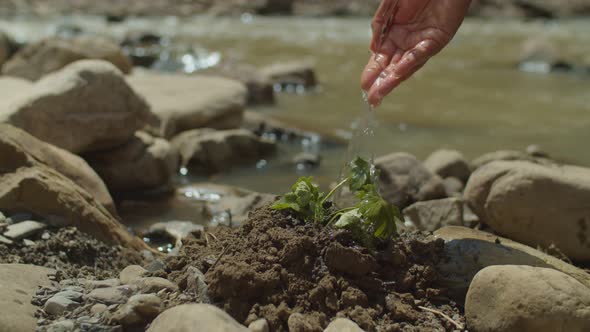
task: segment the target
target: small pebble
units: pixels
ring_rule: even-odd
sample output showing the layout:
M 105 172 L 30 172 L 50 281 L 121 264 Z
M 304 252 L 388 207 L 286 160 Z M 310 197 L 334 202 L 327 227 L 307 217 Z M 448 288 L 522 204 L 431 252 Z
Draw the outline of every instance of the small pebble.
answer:
M 63 320 L 61 321 L 55 322 L 49 326 L 48 327 L 46 331 L 49 332 L 67 332 L 74 331 L 75 329 L 75 322 L 71 320 Z
M 5 215 L 1 212 L 0 213 L 0 223 L 4 223 L 6 219 Z
M 28 239 L 24 239 L 23 242 L 24 245 L 28 247 L 33 246 L 36 244 L 34 241 Z
M 41 237 L 41 239 L 45 240 L 49 240 L 51 237 L 50 233 L 46 232 L 44 232 Z

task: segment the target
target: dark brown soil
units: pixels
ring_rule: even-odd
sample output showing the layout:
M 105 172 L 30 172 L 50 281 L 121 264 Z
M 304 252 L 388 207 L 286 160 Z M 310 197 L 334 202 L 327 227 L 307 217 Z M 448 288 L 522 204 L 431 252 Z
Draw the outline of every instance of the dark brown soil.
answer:
M 253 212 L 247 223 L 237 229 L 218 229 L 211 235 L 203 234 L 201 238 L 187 240 L 179 256 L 169 258 L 166 263 L 167 277 L 186 289 L 186 271 L 189 266 L 197 267 L 206 274 L 210 298 L 240 322 L 247 325 L 258 318 L 267 318 L 273 331 L 322 331 L 334 317 L 348 317 L 366 331 L 439 331 L 456 329 L 450 322 L 439 316 L 419 308 L 421 306 L 442 311 L 459 323 L 464 323 L 462 311 L 457 305 L 445 296 L 445 290 L 436 287 L 439 276 L 434 266 L 442 257 L 444 241 L 432 239 L 419 233 L 406 233 L 385 247 L 372 252 L 357 245 L 346 231 L 335 232 L 304 223 L 285 213 L 264 208 Z M 303 319 L 297 319 L 291 313 L 302 313 Z
M 144 264 L 141 255 L 136 252 L 117 246 L 106 244 L 86 234 L 82 233 L 75 228 L 48 229 L 31 239 L 36 243 L 28 247 L 20 241 L 10 245 L 0 244 L 0 263 L 9 263 L 30 264 L 52 268 L 58 270 L 58 276 L 65 278 L 75 278 L 106 279 L 118 276 L 119 272 L 128 265 L 137 264 Z

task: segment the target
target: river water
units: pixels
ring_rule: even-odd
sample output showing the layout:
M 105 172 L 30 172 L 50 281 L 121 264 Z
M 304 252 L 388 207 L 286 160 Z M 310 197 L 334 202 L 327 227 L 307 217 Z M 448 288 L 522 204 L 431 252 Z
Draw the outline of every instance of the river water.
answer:
M 523 149 L 532 144 L 538 145 L 548 154 L 571 163 L 590 165 L 590 75 L 525 73 L 516 68 L 522 43 L 529 38 L 543 35 L 555 40 L 565 58 L 590 67 L 590 23 L 586 21 L 533 22 L 468 20 L 450 46 L 412 79 L 387 98 L 376 114 L 379 125 L 370 145 L 377 155 L 406 150 L 422 159 L 437 148 L 456 148 L 470 158 L 499 149 Z M 204 49 L 214 59 L 262 65 L 280 61 L 303 60 L 314 62 L 321 85 L 318 90 L 302 94 L 292 93 L 279 93 L 276 106 L 260 107 L 252 110 L 274 116 L 286 122 L 343 136 L 352 134 L 351 124 L 365 108 L 359 88 L 359 75 L 369 55 L 367 47 L 370 36 L 369 19 L 262 18 L 245 15 L 238 18 L 199 17 L 187 19 L 167 18 L 131 19 L 122 24 L 108 25 L 99 17 L 59 17 L 51 19 L 16 18 L 0 21 L 0 27 L 21 40 L 34 39 L 54 33 L 57 26 L 64 23 L 80 25 L 85 30 L 121 38 L 128 30 L 151 31 L 171 37 L 174 42 Z M 301 147 L 281 146 L 282 153 L 276 158 L 209 179 L 215 182 L 236 185 L 259 191 L 279 193 L 286 191 L 300 173 L 289 161 Z M 335 180 L 345 159 L 346 146 L 321 146 L 323 160 L 320 167 L 310 172 L 323 186 Z

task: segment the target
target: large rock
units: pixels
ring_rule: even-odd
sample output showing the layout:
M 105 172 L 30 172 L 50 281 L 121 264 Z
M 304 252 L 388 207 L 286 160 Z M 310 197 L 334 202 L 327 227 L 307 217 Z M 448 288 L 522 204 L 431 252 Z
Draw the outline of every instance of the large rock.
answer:
M 198 128 L 230 129 L 239 127 L 242 122 L 244 109 L 246 101 L 246 88 L 239 82 L 232 80 L 218 77 L 171 75 L 142 72 L 128 77 L 129 84 L 148 101 L 159 120 L 162 133 L 167 137 L 171 137 L 180 132 Z
M 469 164 L 465 158 L 460 152 L 453 150 L 439 150 L 432 153 L 424 162 L 424 167 L 433 173 L 445 178 L 453 177 L 458 179 L 465 183 L 468 179 L 471 173 Z
M 37 307 L 30 303 L 39 286 L 48 287 L 52 285 L 49 275 L 55 274 L 54 270 L 42 267 L 30 265 L 10 264 L 0 264 L 0 313 L 0 332 L 27 332 L 34 331 L 37 324 L 37 320 L 34 316 Z
M 472 163 L 473 168 L 476 169 L 481 167 L 494 161 L 527 161 L 536 163 L 541 164 L 552 165 L 556 163 L 550 160 L 545 158 L 541 158 L 533 156 L 525 152 L 512 150 L 497 150 L 499 151 L 490 152 L 480 156 L 473 160 Z
M 243 83 L 246 87 L 248 92 L 247 101 L 247 105 L 266 105 L 275 103 L 275 95 L 273 81 L 254 66 L 245 64 L 224 63 L 224 64 L 203 71 L 204 75 L 225 77 L 226 78 L 236 80 Z
M 35 81 L 47 74 L 59 70 L 72 63 L 79 60 L 102 60 L 110 62 L 125 73 L 131 72 L 132 68 L 131 60 L 125 55 L 117 44 L 103 38 L 97 37 L 80 36 L 68 39 L 52 38 L 42 40 L 31 44 L 23 48 L 18 52 L 3 66 L 2 71 L 4 75 L 20 77 Z
M 177 171 L 178 161 L 178 153 L 170 145 L 168 141 L 160 138 L 155 138 L 144 132 L 138 131 L 128 143 L 114 149 L 91 153 L 83 156 L 101 177 L 112 192 L 131 192 L 152 189 L 167 185 Z
M 44 165 L 53 168 L 73 181 L 83 189 L 92 194 L 96 200 L 107 208 L 111 213 L 116 214 L 115 206 L 110 194 L 102 180 L 94 171 L 83 159 L 64 150 L 43 142 L 15 127 L 4 124 L 0 124 L 0 154 L 2 157 L 0 160 L 0 170 L 7 168 L 13 168 L 14 163 L 18 163 L 18 166 L 27 166 Z
M 394 153 L 378 158 L 375 162 L 376 167 L 380 170 L 380 187 L 381 193 L 385 199 L 401 208 L 404 208 L 415 202 L 420 201 L 431 200 L 446 197 L 445 189 L 441 178 L 429 171 L 413 156 L 407 153 Z
M 498 233 L 515 240 L 534 247 L 540 246 L 546 248 L 553 244 L 571 259 L 590 262 L 590 188 L 590 169 L 572 166 L 548 166 L 519 161 L 511 162 L 499 161 L 490 163 L 476 171 L 469 180 L 464 193 L 466 199 L 482 222 L 488 225 Z
M 273 153 L 276 149 L 275 143 L 259 137 L 247 130 L 241 129 L 218 131 L 207 129 L 186 131 L 172 139 L 172 144 L 180 153 L 182 166 L 189 166 L 193 169 L 205 174 L 209 174 L 229 169 L 238 164 L 242 164 L 255 161 L 265 156 Z
M 23 129 L 39 139 L 75 153 L 79 153 L 111 148 L 125 143 L 131 139 L 136 131 L 144 126 L 151 116 L 148 105 L 126 83 L 120 71 L 111 64 L 103 61 L 86 60 L 73 63 L 60 71 L 49 75 L 38 81 L 27 95 L 13 100 L 6 110 L 0 110 L 0 122 L 8 122 Z
M 53 169 L 42 165 L 28 167 L 17 164 L 24 161 L 17 159 L 10 170 L 6 167 L 0 169 L 0 210 L 5 212 L 28 211 L 43 218 L 52 224 L 59 226 L 75 226 L 81 231 L 92 235 L 101 240 L 140 250 L 149 248 L 144 242 L 128 233 L 124 226 L 117 221 L 110 213 L 87 192 L 70 180 Z
M 224 311 L 214 306 L 205 304 L 185 304 L 166 310 L 155 319 L 147 330 L 149 332 L 187 332 L 194 331 L 197 326 L 199 331 L 235 332 L 248 332 L 248 329 L 237 322 Z
M 475 332 L 551 332 L 558 331 L 581 332 L 590 330 L 590 289 L 566 274 L 550 269 L 525 266 L 493 266 L 480 271 L 475 277 L 467 293 L 465 309 L 468 329 Z
M 432 232 L 445 226 L 464 226 L 463 215 L 464 210 L 463 208 L 464 202 L 458 198 L 448 198 L 446 199 L 434 200 L 415 203 L 403 210 L 404 215 L 410 219 L 419 230 Z
M 448 226 L 435 232 L 435 237 L 445 239 L 445 251 L 447 259 L 439 265 L 439 269 L 442 274 L 444 284 L 460 299 L 464 299 L 465 294 L 474 276 L 481 270 L 489 266 L 498 265 L 525 265 L 537 267 L 551 268 L 567 274 L 579 281 L 587 287 L 590 287 L 590 274 L 576 267 L 554 257 L 522 244 L 485 232 L 464 227 Z

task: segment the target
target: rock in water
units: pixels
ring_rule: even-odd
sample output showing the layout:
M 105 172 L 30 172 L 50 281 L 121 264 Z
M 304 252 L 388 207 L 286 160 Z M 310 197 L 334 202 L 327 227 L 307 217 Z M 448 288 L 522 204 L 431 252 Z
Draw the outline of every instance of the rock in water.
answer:
M 396 205 L 400 208 L 404 208 L 415 202 L 442 198 L 446 197 L 445 189 L 441 178 L 428 170 L 412 155 L 405 153 L 394 153 L 378 158 L 375 163 L 380 172 L 380 187 L 383 197 L 389 202 Z
M 433 173 L 438 175 L 444 178 L 453 177 L 458 179 L 465 183 L 468 179 L 471 173 L 469 164 L 465 158 L 460 152 L 453 150 L 438 150 L 431 154 L 424 162 L 424 167 Z
M 111 213 L 116 214 L 115 205 L 111 196 L 103 181 L 89 165 L 81 158 L 67 151 L 41 141 L 37 139 L 25 132 L 15 127 L 4 124 L 0 124 L 0 155 L 4 157 L 0 159 L 0 169 L 26 166 L 43 165 L 53 168 L 73 181 L 88 192 L 92 194 L 96 200 L 107 208 Z
M 231 169 L 234 165 L 257 161 L 259 159 L 275 152 L 276 148 L 276 144 L 268 140 L 258 137 L 248 130 L 241 129 L 217 131 L 208 129 L 187 131 L 177 136 L 172 140 L 172 144 L 180 153 L 182 166 L 189 166 L 202 174 L 210 174 L 225 170 Z
M 568 275 L 552 269 L 538 268 L 527 266 L 491 266 L 479 272 L 475 277 L 467 294 L 465 307 L 468 329 L 479 332 L 495 331 L 508 332 L 550 332 L 557 331 L 580 332 L 587 331 L 590 327 L 590 289 Z
M 126 78 L 135 91 L 144 96 L 159 120 L 162 133 L 165 137 L 169 138 L 181 132 L 198 128 L 232 129 L 240 126 L 242 122 L 244 109 L 246 101 L 246 89 L 244 85 L 236 81 L 219 77 L 193 76 L 147 73 L 139 73 Z
M 30 167 L 4 168 L 4 173 L 0 175 L 0 183 L 4 184 L 0 188 L 0 210 L 5 211 L 13 210 L 34 212 L 34 214 L 42 217 L 50 223 L 59 226 L 64 226 L 68 225 L 77 227 L 80 231 L 90 234 L 101 240 L 140 250 L 148 249 L 147 245 L 138 238 L 133 236 L 99 203 L 88 193 L 73 182 L 56 171 L 43 165 Z
M 254 66 L 245 64 L 224 63 L 222 64 L 203 71 L 203 75 L 216 76 L 223 77 L 241 82 L 246 86 L 248 92 L 247 103 L 249 105 L 267 105 L 275 103 L 275 95 L 273 83 L 268 77 L 264 75 Z
M 304 62 L 288 62 L 286 63 L 279 63 L 267 66 L 261 69 L 262 74 L 270 79 L 274 84 L 278 84 L 282 86 L 286 86 L 290 85 L 297 86 L 301 86 L 305 88 L 310 88 L 315 86 L 318 84 L 316 75 L 313 67 L 310 63 Z
M 170 146 L 169 142 L 163 139 L 153 137 L 147 133 L 138 131 L 128 143 L 110 150 L 105 150 L 83 155 L 89 164 L 94 168 L 112 192 L 130 192 L 154 189 L 169 184 L 174 174 L 176 174 L 178 163 L 178 153 Z
M 442 282 L 456 297 L 462 301 L 473 278 L 477 273 L 488 266 L 499 265 L 525 265 L 537 267 L 551 268 L 567 274 L 579 281 L 587 287 L 590 287 L 590 274 L 561 260 L 525 245 L 485 232 L 464 227 L 448 226 L 434 232 L 436 238 L 442 238 L 445 242 L 444 248 L 447 259 L 439 264 L 438 269 L 442 275 Z
M 39 79 L 45 75 L 61 69 L 70 64 L 76 61 L 83 60 L 103 60 L 111 63 L 124 73 L 130 73 L 132 69 L 132 62 L 122 51 L 118 45 L 106 39 L 98 37 L 81 36 L 67 39 L 54 38 L 44 39 L 26 46 L 18 52 L 3 66 L 2 71 L 4 75 L 20 77 L 34 81 Z
M 12 101 L 6 110 L 0 112 L 0 122 L 8 122 L 26 131 L 37 138 L 74 153 L 80 153 L 111 148 L 128 142 L 137 130 L 143 127 L 153 118 L 148 105 L 126 83 L 120 71 L 108 62 L 87 60 L 74 63 L 55 73 L 48 75 L 34 85 L 28 94 Z
M 11 264 L 0 264 L 0 313 L 0 332 L 29 332 L 35 330 L 37 319 L 33 316 L 37 308 L 30 302 L 32 298 L 39 286 L 48 287 L 52 285 L 48 275 L 55 274 L 55 270 L 31 265 Z
M 155 319 L 150 326 L 147 332 L 183 332 L 194 331 L 196 326 L 202 331 L 239 332 L 248 332 L 248 329 L 237 322 L 224 311 L 214 306 L 205 304 L 185 304 L 166 310 Z
M 542 165 L 520 161 L 509 162 L 500 161 L 490 163 L 476 171 L 469 180 L 464 193 L 466 199 L 482 222 L 488 225 L 496 232 L 512 239 L 534 247 L 540 246 L 546 248 L 553 244 L 571 259 L 582 261 L 590 261 L 590 192 L 590 169 L 572 166 Z

